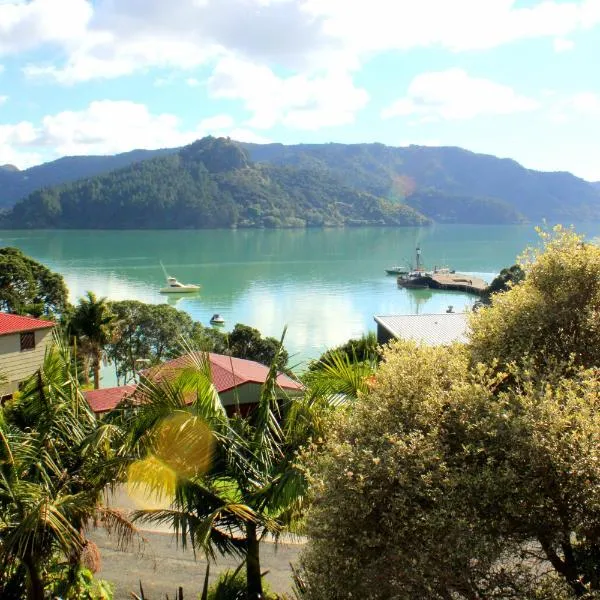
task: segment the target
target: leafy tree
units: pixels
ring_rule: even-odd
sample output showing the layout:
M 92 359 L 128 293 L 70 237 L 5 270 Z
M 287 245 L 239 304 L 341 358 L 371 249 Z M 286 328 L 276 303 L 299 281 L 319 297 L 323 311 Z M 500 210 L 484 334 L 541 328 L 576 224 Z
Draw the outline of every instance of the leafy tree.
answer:
M 309 366 L 309 371 L 320 370 L 324 364 L 333 364 L 333 356 L 341 354 L 348 357 L 351 362 L 362 362 L 366 361 L 375 362 L 379 359 L 379 351 L 376 334 L 372 331 L 359 338 L 350 340 L 344 344 L 335 348 L 327 350 L 318 360 L 312 362 Z
M 277 359 L 277 368 L 282 371 L 287 364 L 289 357 L 287 352 L 275 338 L 271 337 L 267 337 L 263 338 L 260 332 L 256 329 L 246 325 L 240 324 L 236 324 L 232 332 L 227 335 L 228 353 L 235 357 L 252 360 L 268 365 L 272 364 L 273 360 Z
M 311 599 L 383 598 L 468 599 L 568 599 L 600 591 L 597 550 L 600 527 L 600 401 L 597 372 L 579 371 L 576 378 L 539 382 L 528 379 L 528 373 L 517 369 L 510 374 L 515 384 L 498 389 L 502 377 L 481 366 L 472 370 L 467 347 L 420 348 L 410 343 L 400 343 L 386 353 L 370 394 L 359 398 L 352 411 L 344 412 L 326 439 L 325 448 L 305 459 L 311 474 L 315 502 L 308 517 L 309 546 L 302 556 Z
M 480 300 L 480 304 L 489 305 L 494 294 L 505 292 L 515 285 L 523 281 L 525 277 L 525 273 L 523 269 L 518 263 L 508 268 L 502 269 L 500 273 L 491 283 L 485 291 Z
M 230 334 L 211 328 L 204 328 L 199 322 L 194 322 L 187 313 L 165 304 L 155 305 L 126 300 L 110 303 L 110 310 L 115 314 L 116 334 L 107 345 L 107 356 L 115 365 L 117 377 L 127 382 L 132 379 L 139 368 L 139 359 L 143 359 L 146 367 L 180 356 L 188 345 L 203 350 L 257 361 L 269 365 L 276 354 L 280 355 L 280 369 L 284 368 L 288 359 L 288 354 L 284 349 L 280 351 L 278 340 L 269 337 L 263 338 L 258 330 L 238 323 Z
M 41 369 L 28 380 L 18 400 L 0 410 L 0 594 L 2 598 L 42 600 L 46 597 L 45 590 L 52 588 L 58 597 L 73 597 L 70 590 L 81 584 L 81 563 L 86 550 L 91 544 L 85 537 L 85 527 L 90 520 L 97 517 L 126 528 L 126 523 L 121 516 L 101 506 L 102 492 L 111 477 L 105 466 L 111 455 L 110 447 L 97 441 L 98 423 L 80 391 L 68 350 L 57 341 L 57 345 L 48 351 Z
M 46 267 L 27 256 L 17 248 L 6 247 L 0 249 L 0 311 L 31 315 L 37 317 L 44 315 L 50 317 L 63 314 L 68 305 L 68 292 L 62 276 L 51 271 Z
M 109 308 L 115 317 L 116 334 L 107 345 L 107 355 L 115 366 L 117 377 L 126 383 L 132 379 L 140 367 L 139 359 L 143 359 L 147 367 L 178 356 L 183 352 L 182 340 L 190 340 L 197 348 L 212 349 L 213 342 L 209 337 L 204 335 L 204 330 L 199 323 L 195 323 L 188 314 L 166 304 L 156 305 L 129 300 L 110 302 Z
M 71 318 L 70 327 L 78 342 L 78 351 L 91 360 L 95 389 L 99 388 L 101 362 L 105 349 L 115 334 L 115 316 L 111 311 L 106 298 L 97 298 L 93 292 L 88 291 L 84 297 L 80 298 Z M 89 381 L 89 370 L 86 366 L 84 372 L 85 382 Z
M 525 279 L 512 287 L 509 293 L 493 295 L 492 306 L 478 311 L 471 323 L 471 346 L 475 360 L 490 364 L 496 359 L 503 365 L 516 361 L 521 364 L 532 363 L 537 367 L 553 369 L 557 364 L 571 364 L 589 366 L 600 366 L 600 325 L 597 317 L 600 307 L 600 247 L 586 243 L 572 231 L 558 227 L 549 232 L 539 231 L 544 246 L 526 251 L 520 264 L 526 275 Z

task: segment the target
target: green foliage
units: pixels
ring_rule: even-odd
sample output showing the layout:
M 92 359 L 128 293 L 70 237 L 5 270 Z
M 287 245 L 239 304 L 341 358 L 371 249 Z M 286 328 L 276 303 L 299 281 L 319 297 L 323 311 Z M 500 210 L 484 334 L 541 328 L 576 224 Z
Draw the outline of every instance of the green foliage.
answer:
M 69 323 L 70 333 L 76 337 L 78 353 L 84 357 L 84 382 L 89 383 L 89 364 L 90 360 L 94 379 L 94 388 L 99 389 L 100 368 L 105 349 L 114 336 L 116 327 L 115 316 L 111 311 L 106 298 L 97 298 L 93 292 L 88 291 L 84 297 L 80 298 L 74 310 Z
M 271 365 L 276 360 L 275 366 L 278 370 L 282 370 L 286 367 L 289 357 L 287 351 L 283 348 L 278 340 L 272 337 L 262 337 L 261 333 L 256 329 L 246 325 L 240 324 L 236 324 L 232 332 L 227 335 L 226 340 L 229 349 L 226 353 L 239 358 L 254 360 L 266 365 Z
M 185 216 L 167 215 L 156 190 L 164 192 L 172 210 L 182 211 L 195 205 L 202 211 L 187 227 L 210 227 L 217 216 L 209 205 L 215 194 L 200 184 L 196 187 L 183 171 L 178 174 L 187 180 L 179 185 L 173 177 L 163 186 L 153 178 L 178 168 L 179 160 L 170 163 L 165 173 L 159 163 L 137 170 L 135 162 L 187 154 L 187 161 L 194 164 L 203 163 L 219 187 L 216 210 L 222 200 L 226 217 L 219 226 L 276 227 L 377 224 L 409 224 L 418 222 L 416 211 L 438 222 L 479 223 L 513 223 L 528 219 L 537 223 L 544 218 L 560 221 L 598 220 L 598 191 L 593 185 L 567 173 L 542 173 L 525 169 L 514 161 L 476 154 L 457 148 L 418 147 L 394 148 L 379 144 L 308 144 L 284 146 L 280 144 L 234 144 L 227 140 L 205 139 L 181 150 L 136 151 L 109 157 L 69 157 L 22 171 L 0 168 L 0 210 L 31 194 L 31 208 L 21 207 L 13 217 L 19 223 L 52 228 L 58 221 L 64 226 L 92 227 L 93 222 L 78 218 L 70 208 L 76 191 L 95 203 L 99 194 L 110 200 L 111 215 L 105 215 L 103 223 L 111 227 L 155 227 L 160 225 L 157 215 L 169 218 L 169 226 L 186 227 Z M 59 194 L 38 192 L 71 181 L 88 179 L 110 171 L 108 176 L 94 179 L 95 192 L 88 183 L 63 186 Z M 338 202 L 361 205 L 352 215 L 344 205 L 338 210 L 328 202 L 329 197 Z M 118 196 L 112 180 L 131 189 Z M 181 208 L 169 193 L 187 196 Z M 236 196 L 237 210 L 231 215 L 230 193 Z M 87 213 L 102 216 L 100 209 L 89 207 Z M 194 200 L 194 193 L 206 195 L 205 201 Z M 250 161 L 263 163 L 265 170 L 252 165 Z M 297 211 L 289 207 L 296 202 L 302 205 Z M 135 214 L 138 210 L 151 212 L 148 216 Z M 153 196 L 148 200 L 139 197 L 140 193 Z M 232 176 L 235 170 L 244 171 L 244 175 Z M 124 168 L 125 176 L 119 175 L 115 170 Z M 199 169 L 191 168 L 192 180 Z M 110 218 L 121 218 L 121 223 L 111 222 Z M 46 212 L 38 219 L 35 210 Z
M 63 600 L 113 600 L 113 593 L 111 585 L 106 581 L 96 579 L 90 570 L 83 568 L 76 571 L 73 581 L 69 586 L 65 585 L 64 579 L 59 572 L 57 579 L 48 587 L 51 591 L 52 597 L 57 597 Z
M 313 371 L 321 369 L 324 364 L 333 365 L 333 355 L 342 355 L 347 357 L 352 362 L 376 362 L 379 358 L 379 351 L 376 334 L 372 331 L 358 338 L 350 340 L 344 344 L 328 350 L 324 353 L 317 360 L 310 363 L 309 367 L 309 371 Z
M 0 213 L 3 207 L 9 207 L 19 200 L 37 190 L 93 176 L 128 166 L 133 163 L 171 153 L 175 150 L 162 150 L 136 150 L 112 156 L 77 156 L 65 157 L 24 170 L 0 168 Z
M 502 269 L 499 275 L 494 279 L 481 296 L 479 303 L 485 305 L 490 305 L 493 294 L 501 293 L 507 291 L 517 284 L 523 281 L 525 277 L 525 273 L 523 269 L 520 265 L 516 264 L 508 268 Z
M 35 316 L 60 316 L 66 309 L 68 305 L 68 292 L 62 276 L 49 270 L 48 268 L 27 256 L 17 248 L 5 247 L 0 249 L 0 311 Z
M 45 587 L 59 586 L 69 595 L 73 586 L 80 586 L 87 576 L 78 569 L 85 545 L 84 528 L 89 520 L 101 514 L 108 519 L 110 515 L 101 512 L 100 499 L 107 482 L 112 479 L 105 467 L 111 455 L 110 448 L 103 444 L 96 445 L 93 440 L 97 432 L 97 422 L 82 394 L 71 368 L 72 362 L 67 349 L 57 339 L 56 346 L 47 352 L 42 368 L 28 380 L 19 399 L 13 402 L 10 411 L 0 409 L 0 539 L 0 597 L 18 599 L 43 600 Z M 100 591 L 104 589 L 101 585 L 95 598 L 104 598 Z
M 132 379 L 137 371 L 181 355 L 184 351 L 182 344 L 184 340 L 192 340 L 195 346 L 212 351 L 212 340 L 203 335 L 204 331 L 200 324 L 194 322 L 188 314 L 166 304 L 154 305 L 137 301 L 125 300 L 110 303 L 109 307 L 115 318 L 116 334 L 107 345 L 107 357 L 114 363 L 118 379 L 126 383 Z M 139 360 L 143 359 L 143 365 Z
M 526 372 L 515 370 L 510 373 L 515 384 L 498 392 L 499 377 L 483 367 L 471 369 L 468 348 L 428 348 L 400 342 L 387 352 L 371 393 L 359 399 L 352 411 L 342 412 L 322 450 L 307 458 L 315 501 L 308 520 L 309 545 L 302 560 L 309 589 L 308 598 L 328 599 L 413 597 L 441 600 L 447 598 L 571 598 L 599 587 L 596 550 L 600 500 L 600 391 L 596 373 L 579 372 L 577 378 L 556 383 L 528 381 Z
M 526 252 L 519 263 L 527 277 L 507 293 L 493 295 L 491 307 L 480 309 L 471 324 L 471 343 L 475 360 L 490 364 L 496 360 L 502 365 L 514 361 L 521 364 L 532 364 L 540 369 L 553 369 L 560 365 L 600 366 L 600 328 L 597 316 L 600 309 L 600 248 L 588 243 L 571 231 L 556 227 L 552 232 L 540 232 L 543 246 Z
M 258 330 L 242 324 L 236 324 L 231 333 L 222 332 L 212 328 L 205 328 L 199 323 L 193 321 L 187 313 L 165 304 L 157 305 L 147 304 L 137 301 L 124 300 L 110 303 L 109 307 L 114 316 L 115 334 L 106 346 L 107 357 L 115 366 L 117 378 L 125 383 L 133 379 L 137 371 L 183 355 L 189 345 L 197 349 L 256 361 L 269 366 L 277 355 L 281 371 L 286 367 L 288 359 L 288 351 L 279 348 L 279 342 L 275 338 L 262 336 Z
M 247 600 L 247 586 L 245 577 L 243 572 L 239 571 L 234 571 L 228 570 L 220 574 L 218 580 L 209 588 L 207 600 Z M 277 600 L 277 596 L 270 593 L 268 582 L 263 581 L 263 596 L 264 600 Z
M 184 549 L 189 544 L 212 559 L 218 553 L 239 556 L 245 559 L 248 598 L 255 600 L 262 591 L 259 541 L 266 535 L 278 536 L 284 532 L 294 532 L 300 527 L 308 496 L 306 478 L 297 465 L 297 453 L 304 444 L 324 437 L 331 415 L 340 401 L 329 392 L 324 395 L 312 392 L 288 397 L 277 385 L 279 355 L 275 354 L 257 403 L 242 415 L 228 416 L 221 404 L 211 378 L 211 370 L 206 356 L 192 353 L 195 363 L 172 380 L 142 380 L 138 389 L 145 401 L 133 410 L 124 409 L 112 415 L 126 433 L 119 453 L 134 464 L 141 464 L 137 472 L 149 478 L 139 483 L 156 498 L 164 498 L 169 508 L 139 511 L 135 517 L 151 523 L 168 524 L 173 527 Z M 205 461 L 206 453 L 188 455 L 178 458 L 162 452 L 159 445 L 162 427 L 177 418 L 177 430 L 182 438 L 175 447 L 183 449 L 204 438 L 198 432 L 199 423 L 209 427 L 212 446 L 209 465 Z M 163 477 L 160 471 L 165 460 L 169 468 Z M 175 470 L 176 480 L 169 477 Z
M 427 219 L 412 209 L 347 187 L 327 172 L 251 164 L 241 146 L 229 140 L 209 137 L 182 148 L 179 152 L 135 164 L 123 169 L 58 187 L 41 189 L 15 205 L 7 220 L 11 227 L 41 228 L 177 228 L 339 226 L 364 224 L 377 225 L 416 225 L 428 223 Z
M 441 223 L 492 224 L 507 224 L 523 222 L 525 219 L 516 208 L 507 202 L 495 199 L 470 196 L 454 195 L 438 190 L 424 190 L 411 194 L 406 200 L 407 204 L 416 210 L 435 221 Z
M 468 223 L 493 223 L 519 222 L 524 218 L 534 222 L 547 218 L 556 222 L 569 221 L 597 220 L 600 215 L 597 189 L 591 184 L 568 173 L 543 173 L 526 169 L 514 161 L 470 152 L 459 148 L 414 146 L 396 148 L 376 144 L 306 144 L 286 146 L 275 144 L 264 145 L 242 144 L 249 152 L 251 159 L 283 166 L 320 170 L 333 175 L 346 186 L 394 202 L 406 203 L 436 221 Z

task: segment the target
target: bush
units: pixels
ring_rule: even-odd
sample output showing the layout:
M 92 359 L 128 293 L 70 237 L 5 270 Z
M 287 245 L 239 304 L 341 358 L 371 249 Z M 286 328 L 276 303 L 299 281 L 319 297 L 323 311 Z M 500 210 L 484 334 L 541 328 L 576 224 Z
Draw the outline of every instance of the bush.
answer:
M 208 600 L 247 600 L 247 585 L 245 571 L 241 570 L 235 571 L 227 570 L 219 575 L 217 582 L 210 587 L 208 593 Z M 263 580 L 263 600 L 277 600 L 277 596 L 271 592 L 267 583 Z

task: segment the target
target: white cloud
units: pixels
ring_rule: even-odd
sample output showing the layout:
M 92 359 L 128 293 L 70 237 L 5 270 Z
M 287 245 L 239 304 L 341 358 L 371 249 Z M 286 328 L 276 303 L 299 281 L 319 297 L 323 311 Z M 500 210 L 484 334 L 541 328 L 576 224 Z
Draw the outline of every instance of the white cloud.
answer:
M 1 105 L 7 102 L 9 97 L 6 95 L 0 95 L 0 105 Z
M 198 87 L 202 84 L 201 83 L 198 79 L 192 77 L 185 80 L 186 84 L 191 87 Z
M 375 52 L 393 49 L 406 49 L 418 47 L 440 46 L 455 51 L 488 49 L 520 39 L 547 37 L 561 37 L 583 28 L 590 28 L 600 24 L 600 6 L 597 0 L 585 0 L 562 2 L 554 0 L 539 1 L 528 7 L 518 7 L 516 0 L 420 0 L 416 3 L 412 0 L 369 0 L 350 2 L 346 0 L 307 0 L 305 6 L 314 15 L 325 19 L 323 28 L 332 38 L 336 38 L 360 52 Z
M 282 67 L 297 72 L 311 74 L 320 70 L 350 71 L 374 53 L 423 47 L 439 47 L 457 51 L 487 49 L 522 39 L 550 37 L 560 49 L 566 49 L 566 37 L 582 29 L 589 29 L 600 24 L 600 0 L 538 0 L 529 7 L 520 7 L 516 0 L 337 0 L 181 0 L 174 2 L 156 0 L 32 0 L 28 3 L 0 5 L 0 54 L 20 52 L 46 44 L 56 44 L 67 58 L 61 63 L 29 64 L 25 72 L 32 77 L 50 77 L 64 83 L 122 76 L 156 67 L 185 70 L 212 63 L 230 55 L 252 63 Z
M 296 75 L 281 79 L 267 67 L 230 57 L 219 61 L 208 83 L 209 92 L 214 98 L 243 100 L 247 110 L 253 114 L 248 124 L 259 129 L 267 129 L 279 124 L 298 129 L 317 129 L 321 127 L 342 125 L 353 122 L 356 113 L 368 103 L 369 96 L 366 90 L 355 87 L 350 76 L 344 73 L 328 73 L 314 76 Z
M 210 133 L 251 141 L 254 132 L 233 128 L 233 120 L 222 114 L 202 121 L 194 128 L 185 128 L 177 117 L 171 114 L 152 114 L 145 105 L 127 101 L 115 101 L 103 100 L 90 103 L 87 108 L 77 111 L 65 111 L 44 117 L 38 125 L 26 121 L 11 125 L 0 125 L 0 162 L 12 162 L 23 168 L 39 162 L 66 155 L 113 154 L 137 148 L 151 149 L 165 147 L 176 147 L 189 143 Z M 208 130 L 211 121 L 218 132 Z
M 537 101 L 517 94 L 511 87 L 485 79 L 472 77 L 462 70 L 457 68 L 444 71 L 425 73 L 416 76 L 409 85 L 407 95 L 383 110 L 381 114 L 382 118 L 389 118 L 397 116 L 416 116 L 425 121 L 470 119 L 482 115 L 500 115 L 532 110 L 540 107 Z
M 571 50 L 575 47 L 575 43 L 571 40 L 563 38 L 554 38 L 553 45 L 555 52 L 559 53 L 566 52 Z
M 29 2 L 18 1 L 0 3 L 0 54 L 9 54 L 18 53 L 35 48 L 47 43 L 64 44 L 75 44 L 83 42 L 90 21 L 93 15 L 93 5 L 86 0 L 33 0 Z

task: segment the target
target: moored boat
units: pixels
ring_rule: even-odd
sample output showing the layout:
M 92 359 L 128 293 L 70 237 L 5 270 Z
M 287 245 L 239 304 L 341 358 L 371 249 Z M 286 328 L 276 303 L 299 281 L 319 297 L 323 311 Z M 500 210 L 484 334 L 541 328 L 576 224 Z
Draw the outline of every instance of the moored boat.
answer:
M 184 284 L 180 282 L 174 277 L 170 276 L 166 271 L 165 267 L 161 262 L 161 266 L 166 276 L 167 286 L 159 289 L 160 293 L 196 293 L 200 290 L 200 286 L 195 284 Z
M 225 324 L 225 319 L 219 314 L 215 313 L 210 319 L 210 323 L 214 325 L 221 325 Z

